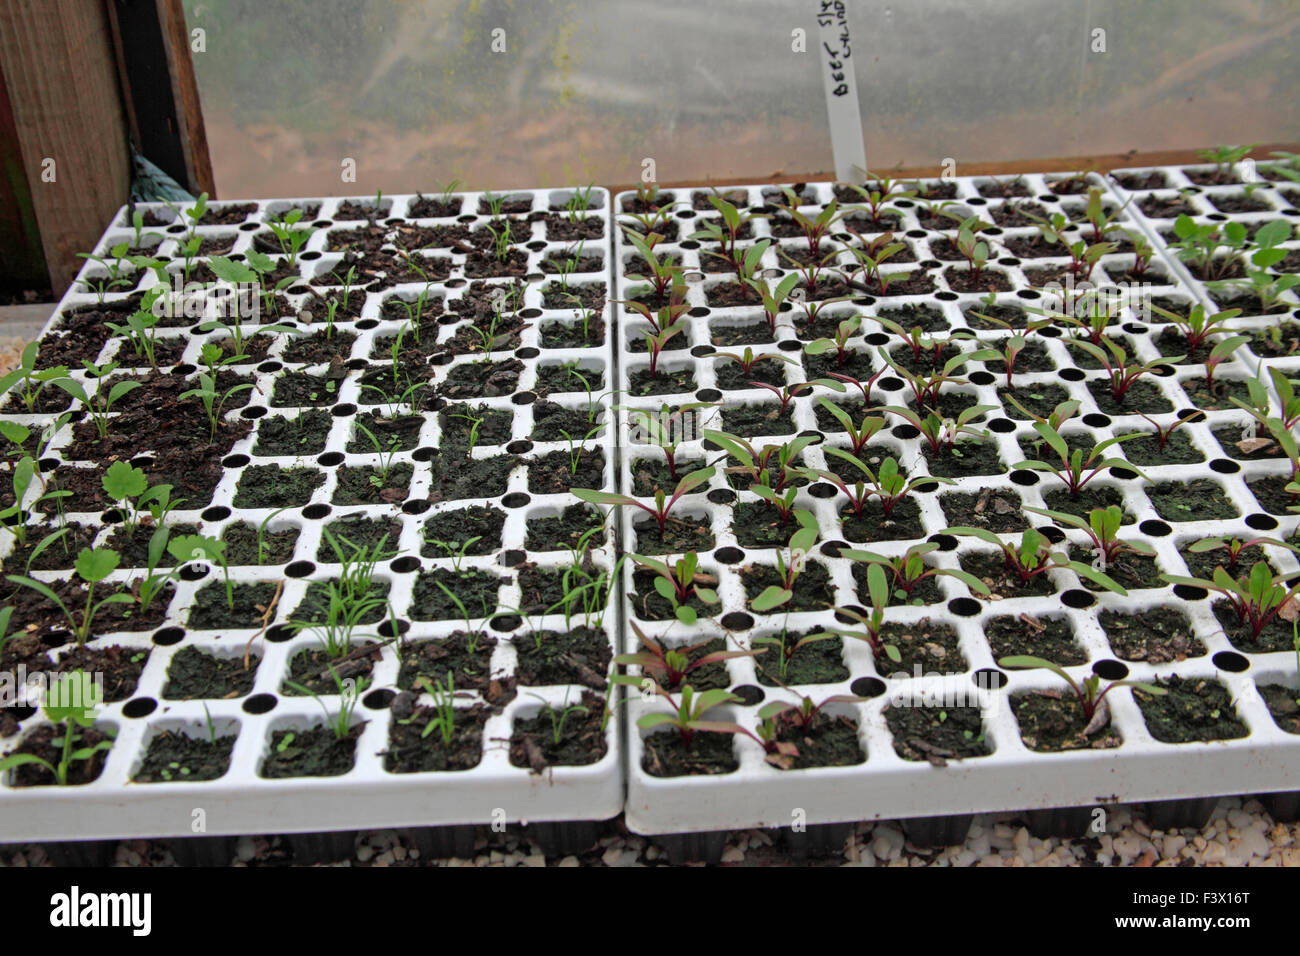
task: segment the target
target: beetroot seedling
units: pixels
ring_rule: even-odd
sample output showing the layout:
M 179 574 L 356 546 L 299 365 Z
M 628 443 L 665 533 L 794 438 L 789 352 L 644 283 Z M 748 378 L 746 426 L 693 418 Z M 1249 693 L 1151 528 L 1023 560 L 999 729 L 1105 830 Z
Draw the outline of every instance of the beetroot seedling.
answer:
M 571 490 L 574 495 L 587 503 L 620 507 L 625 506 L 632 506 L 644 511 L 654 519 L 661 535 L 664 532 L 671 510 L 683 496 L 692 492 L 701 485 L 707 483 L 714 475 L 714 468 L 704 468 L 689 473 L 680 480 L 671 496 L 666 496 L 662 489 L 656 492 L 653 507 L 629 496 L 596 490 L 576 488 Z

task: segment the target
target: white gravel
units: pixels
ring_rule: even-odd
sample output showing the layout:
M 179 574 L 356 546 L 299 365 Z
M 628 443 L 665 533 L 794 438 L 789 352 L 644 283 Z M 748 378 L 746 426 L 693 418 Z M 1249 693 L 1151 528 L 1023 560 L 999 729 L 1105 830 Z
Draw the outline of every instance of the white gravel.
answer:
M 1071 840 L 1033 838 L 1017 814 L 978 815 L 963 846 L 929 849 L 912 846 L 897 822 L 859 823 L 840 856 L 807 861 L 807 865 L 880 866 L 1300 866 L 1300 824 L 1275 823 L 1257 800 L 1222 799 L 1211 821 L 1201 830 L 1153 830 L 1137 809 L 1122 807 L 1109 808 L 1107 832 L 1094 838 Z M 621 820 L 596 848 L 581 855 L 547 859 L 535 844 L 515 830 L 497 834 L 482 830 L 472 859 L 421 859 L 419 852 L 392 830 L 363 832 L 352 859 L 331 866 L 607 866 L 614 867 L 664 865 L 666 855 L 649 839 L 622 831 Z M 732 833 L 721 858 L 724 866 L 804 865 L 790 856 L 766 831 L 751 830 Z M 278 837 L 244 836 L 236 840 L 233 866 L 293 864 L 287 848 Z M 116 866 L 165 866 L 176 865 L 164 841 L 131 840 L 117 845 Z M 40 846 L 0 847 L 0 866 L 49 866 Z

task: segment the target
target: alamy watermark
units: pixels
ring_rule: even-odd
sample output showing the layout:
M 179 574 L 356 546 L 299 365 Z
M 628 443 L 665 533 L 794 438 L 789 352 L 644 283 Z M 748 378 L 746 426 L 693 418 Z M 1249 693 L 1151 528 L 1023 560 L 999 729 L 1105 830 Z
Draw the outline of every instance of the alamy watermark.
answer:
M 939 708 L 977 707 L 984 716 L 995 716 L 1000 709 L 1002 696 L 997 692 L 1001 685 L 1000 675 L 991 671 L 978 671 L 972 678 L 966 675 L 923 673 L 920 663 L 915 663 L 911 674 L 901 671 L 888 675 L 891 680 L 899 682 L 890 695 L 889 702 L 892 707 Z
M 104 697 L 104 672 L 78 672 L 74 674 L 49 671 L 28 671 L 25 664 L 20 663 L 13 671 L 0 671 L 0 708 L 21 707 L 50 707 L 91 712 Z

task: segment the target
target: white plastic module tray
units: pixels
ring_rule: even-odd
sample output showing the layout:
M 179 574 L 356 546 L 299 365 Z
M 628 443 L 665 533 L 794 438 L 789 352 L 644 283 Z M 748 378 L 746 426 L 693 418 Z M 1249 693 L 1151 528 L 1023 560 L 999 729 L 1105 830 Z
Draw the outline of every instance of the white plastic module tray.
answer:
M 240 258 L 255 242 L 262 251 L 276 251 L 266 224 L 292 206 L 306 209 L 315 230 L 300 252 L 301 278 L 286 288 L 282 313 L 310 335 L 324 327 L 320 313 L 306 328 L 299 313 L 316 291 L 339 298 L 347 266 L 376 252 L 394 272 L 402 262 L 395 240 L 425 268 L 427 282 L 411 270 L 389 275 L 374 258 L 349 293 L 354 314 L 340 314 L 335 333 L 354 337 L 337 361 L 292 362 L 285 354 L 296 336 L 280 334 L 258 361 L 240 364 L 234 371 L 255 386 L 226 406 L 227 427 L 252 427 L 221 455 L 221 471 L 209 498 L 179 469 L 176 494 L 188 499 L 167 520 L 218 538 L 233 524 L 297 532 L 291 554 L 274 565 L 230 567 L 230 579 L 238 584 L 284 582 L 265 634 L 258 620 L 232 627 L 195 627 L 189 622 L 196 594 L 204 587 L 221 588 L 221 569 L 200 567 L 177 582 L 164 618 L 145 629 L 96 635 L 90 650 L 117 645 L 148 657 L 130 696 L 102 706 L 98 723 L 117 732 L 101 773 L 92 782 L 77 786 L 17 786 L 0 779 L 0 841 L 303 831 L 607 818 L 623 806 L 619 718 L 608 720 L 603 757 L 586 766 L 512 766 L 509 745 L 516 721 L 536 716 L 542 706 L 579 703 L 584 690 L 603 698 L 603 672 L 593 667 L 594 679 L 510 686 L 532 629 L 566 631 L 562 613 L 541 614 L 522 591 L 521 572 L 536 573 L 530 584 L 569 565 L 568 551 L 527 549 L 531 521 L 558 516 L 574 500 L 544 482 L 539 491 L 529 476 L 547 454 L 566 454 L 571 445 L 552 428 L 544 440 L 532 437 L 544 400 L 547 414 L 607 408 L 613 372 L 608 192 L 594 188 L 574 223 L 566 207 L 576 192 L 566 189 L 500 193 L 522 296 L 504 307 L 519 327 L 493 343 L 490 356 L 466 347 L 447 350 L 486 301 L 468 298 L 472 289 L 489 298 L 494 288 L 507 289 L 511 277 L 492 275 L 492 243 L 482 239 L 493 197 L 483 192 L 424 197 L 453 206 L 411 211 L 420 196 L 385 196 L 378 221 L 339 219 L 340 205 L 373 206 L 375 197 L 224 202 L 209 207 L 230 221 L 221 225 L 197 225 L 205 250 Z M 282 683 L 297 652 L 319 647 L 315 632 L 284 627 L 312 583 L 339 573 L 335 557 L 321 553 L 322 529 L 341 518 L 385 521 L 397 530 L 385 547 L 400 554 L 380 562 L 375 579 L 386 587 L 406 648 L 442 640 L 466 626 L 457 619 L 421 620 L 412 614 L 413 593 L 423 576 L 435 570 L 492 573 L 502 578 L 488 607 L 470 610 L 474 619 L 500 614 L 486 626 L 490 679 L 500 684 L 483 727 L 481 759 L 469 770 L 393 773 L 384 768 L 399 653 L 391 641 L 375 656 L 370 683 L 352 720 L 365 724 L 355 742 L 355 765 L 338 776 L 269 779 L 260 775 L 274 732 L 321 726 L 320 702 L 284 693 Z M 426 406 L 418 429 L 391 459 L 396 470 L 410 470 L 406 491 L 364 505 L 333 501 L 342 468 L 378 465 L 380 457 L 353 444 L 356 417 L 380 407 L 359 382 L 366 368 L 387 369 L 389 344 L 408 317 L 392 297 L 415 304 L 422 291 L 435 318 L 421 326 L 425 344 L 436 335 L 425 398 L 467 403 L 489 420 L 469 454 L 475 460 L 509 456 L 499 488 L 456 474 L 463 460 L 438 457 L 448 420 Z M 238 733 L 225 775 L 209 782 L 133 782 L 150 740 L 165 729 L 203 738 L 208 714 L 219 734 Z M 169 700 L 163 692 L 174 655 L 190 647 L 230 661 L 250 646 L 260 658 L 252 688 L 226 699 Z M 461 565 L 448 556 L 428 556 L 425 522 L 470 508 L 490 508 L 501 523 L 498 541 L 471 549 Z M 281 506 L 250 507 L 237 502 L 252 468 L 314 469 L 320 479 L 306 496 Z M 582 264 L 567 281 L 589 299 L 589 337 L 559 346 L 546 333 L 582 321 L 567 299 L 543 298 L 556 276 L 547 261 L 577 255 Z M 170 373 L 194 385 L 201 345 L 224 334 L 194 332 L 200 320 L 180 319 L 158 332 L 159 350 L 174 343 Z M 78 314 L 101 306 L 86 280 L 105 275 L 104 267 L 90 262 L 55 310 L 41 342 L 56 345 Z M 173 208 L 137 205 L 163 224 L 144 229 L 154 255 L 183 270 L 181 243 L 192 233 Z M 609 430 L 587 439 L 582 465 L 595 484 L 613 488 L 615 454 Z M 322 407 L 327 423 L 317 446 L 306 428 L 282 428 L 272 455 L 259 447 L 261 428 Z M 507 374 L 477 394 L 447 396 L 445 385 L 457 371 L 473 382 L 471 365 L 487 357 Z M 66 519 L 94 528 L 98 544 L 113 532 L 102 517 L 106 504 L 69 499 Z M 595 658 L 618 652 L 618 594 L 595 628 Z M 329 395 L 311 394 L 299 403 L 277 396 L 284 375 L 313 375 Z M 94 468 L 94 462 L 67 460 L 71 426 L 57 432 L 45 467 Z M 150 471 L 153 436 L 143 428 L 127 437 L 124 456 Z M 121 210 L 95 251 L 135 240 L 127 210 Z M 127 354 L 127 345 L 100 325 L 77 333 L 104 337 L 99 362 Z M 591 394 L 546 370 L 575 362 L 594 385 Z M 588 553 L 589 568 L 614 567 L 612 531 Z M 4 753 L 43 723 L 43 714 L 23 711 L 18 733 L 0 742 Z M 487 679 L 458 699 L 459 712 L 482 705 Z M 3 418 L 40 427 L 56 416 L 18 414 L 6 406 Z M 293 494 L 288 482 L 274 474 L 261 482 L 266 495 Z M 286 454 L 284 436 L 298 436 L 310 449 Z M 128 299 L 134 292 L 108 291 L 104 309 Z M 109 580 L 122 583 L 140 575 L 125 566 Z M 33 571 L 33 576 L 51 582 L 70 571 Z M 16 539 L 0 531 L 0 553 L 9 554 Z M 55 661 L 76 646 L 64 644 L 49 651 Z M 145 270 L 137 292 L 159 281 Z M 528 616 L 506 617 L 509 610 L 533 605 Z M 157 421 L 164 427 L 175 410 L 159 409 Z M 320 697 L 334 714 L 337 694 Z M 131 411 L 129 394 L 113 409 Z
M 1118 594 L 1089 592 L 1071 570 L 1056 570 L 1051 595 L 977 600 L 957 578 L 940 578 L 940 595 L 923 607 L 889 607 L 886 623 L 953 629 L 961 662 L 917 678 L 878 664 L 865 642 L 844 640 L 838 679 L 782 688 L 761 685 L 754 657 L 727 660 L 716 685 L 746 690 L 746 705 L 724 705 L 707 716 L 757 730 L 759 701 L 860 694 L 868 700 L 830 705 L 829 712 L 854 721 L 864 761 L 855 765 L 783 770 L 770 765 L 753 739 L 735 736 L 733 772 L 665 777 L 649 773 L 639 717 L 669 708 L 629 691 L 627 825 L 638 833 L 661 833 L 1074 806 L 1288 789 L 1300 775 L 1300 739 L 1278 728 L 1256 690 L 1256 683 L 1295 684 L 1295 656 L 1289 651 L 1244 654 L 1233 648 L 1204 599 L 1183 600 L 1167 585 Z M 1026 456 L 1017 441 L 1035 437 L 1027 419 L 1000 405 L 1001 364 L 971 362 L 968 383 L 943 388 L 999 408 L 985 417 L 998 464 L 952 475 L 954 485 L 916 495 L 920 533 L 869 542 L 846 533 L 836 515 L 845 499 L 826 481 L 801 487 L 795 505 L 816 515 L 819 537 L 807 560 L 827 573 L 820 610 L 758 613 L 749 604 L 742 569 L 774 565 L 778 549 L 741 542 L 732 518 L 759 498 L 732 486 L 720 469 L 673 512 L 708 525 L 710 542 L 699 548 L 701 569 L 716 577 L 721 604 L 692 627 L 640 613 L 630 565 L 625 566 L 630 618 L 649 635 L 677 648 L 716 638 L 730 650 L 753 650 L 757 638 L 852 626 L 835 618 L 834 608 L 870 606 L 848 560 L 837 556 L 844 545 L 894 556 L 927 539 L 942 543 L 932 562 L 950 569 L 991 546 L 971 538 L 935 537 L 953 524 L 944 507 L 947 495 L 988 493 L 1042 508 L 1057 479 L 1012 468 Z M 1224 685 L 1248 734 L 1236 740 L 1171 744 L 1154 739 L 1128 687 L 1109 693 L 1113 725 L 1124 741 L 1115 749 L 1036 754 L 1024 744 L 1008 698 L 1031 689 L 1068 688 L 1048 671 L 1009 671 L 982 695 L 988 756 L 929 762 L 901 757 L 883 714 L 891 700 L 923 699 L 926 692 L 973 696 L 978 673 L 997 668 L 984 628 L 991 618 L 1065 618 L 1083 658 L 1067 670 L 1079 681 L 1097 668 L 1138 680 L 1178 677 Z M 688 386 L 628 402 L 644 409 L 695 401 L 724 403 L 700 413 L 700 427 L 719 428 L 738 404 L 778 403 L 766 388 L 720 388 L 712 352 L 742 353 L 746 343 L 715 345 L 712 337 L 744 325 L 765 325 L 762 306 L 721 304 L 714 292 L 733 279 L 702 255 L 714 242 L 687 238 L 707 221 L 719 221 L 703 189 L 664 189 L 658 198 L 676 204 L 668 221 L 677 227 L 654 251 L 673 255 L 688 273 L 685 345 L 663 353 L 665 369 L 691 372 Z M 1268 514 L 1248 489 L 1247 480 L 1285 471 L 1285 461 L 1236 461 L 1213 434 L 1226 426 L 1234 439 L 1247 415 L 1229 406 L 1181 428 L 1205 462 L 1143 467 L 1153 483 L 1204 479 L 1220 489 L 1236 517 L 1181 521 L 1157 511 L 1140 480 L 1108 476 L 1097 483 L 1113 490 L 1132 519 L 1123 534 L 1150 542 L 1162 572 L 1187 574 L 1178 546 L 1212 535 L 1291 537 L 1298 522 L 1293 514 Z M 751 348 L 795 359 L 779 366 L 786 385 L 810 379 L 802 346 L 853 314 L 864 318 L 849 347 L 883 371 L 876 347 L 886 341 L 873 317 L 906 308 L 929 309 L 927 333 L 971 328 L 968 310 L 987 308 L 980 293 L 951 291 L 953 229 L 933 230 L 925 206 L 904 199 L 886 225 L 908 248 L 907 260 L 883 270 L 928 274 L 933 288 L 911 294 L 863 295 L 827 306 L 811 335 L 801 305 L 780 313 L 773 341 L 755 331 Z M 1065 433 L 1103 438 L 1153 428 L 1138 414 L 1103 414 L 1089 389 L 1100 373 L 1076 365 L 1077 354 L 1057 338 L 1037 337 L 1050 364 L 1041 371 L 1016 373 L 1018 387 L 1083 403 Z M 1163 606 L 1184 613 L 1205 651 L 1171 663 L 1117 662 L 1099 615 L 1109 611 L 1128 616 Z M 1013 183 L 980 177 L 930 183 L 968 213 L 1011 222 L 1017 202 L 1082 219 L 1087 195 L 1054 192 L 1060 177 L 1027 174 Z M 1068 264 L 1069 258 L 1020 255 L 1038 230 L 1028 221 L 988 231 L 990 267 L 1006 278 L 997 306 L 1037 305 L 1042 276 L 1026 272 Z M 805 394 L 793 398 L 791 420 L 779 433 L 745 432 L 754 447 L 811 434 L 818 439 L 801 456 L 809 468 L 826 468 L 826 446 L 849 447 L 841 429 Z M 740 249 L 773 235 L 775 186 L 721 186 L 716 191 L 756 214 Z M 893 455 L 913 475 L 929 467 L 914 430 L 888 415 L 888 425 L 867 447 L 878 456 Z M 1155 301 L 1191 305 L 1202 290 L 1189 288 L 1178 265 L 1157 257 L 1149 272 Z M 1144 378 L 1168 407 L 1154 417 L 1163 424 L 1194 404 L 1181 387 L 1196 367 L 1180 367 L 1173 376 Z M 1118 330 L 1131 355 L 1155 359 L 1159 316 L 1128 315 Z M 621 305 L 618 339 L 624 389 L 630 372 L 647 364 L 644 351 L 631 351 L 645 320 Z M 798 254 L 808 243 L 787 228 L 761 259 L 762 280 L 773 290 L 792 266 L 775 247 Z M 625 492 L 664 460 L 658 447 L 626 446 L 621 481 Z M 615 237 L 620 301 L 636 293 L 637 253 L 618 230 Z M 1092 281 L 1102 287 L 1123 281 L 1134 257 L 1122 251 L 1102 256 Z M 680 460 L 722 465 L 722 451 L 704 446 L 697 432 L 676 450 Z M 832 197 L 832 183 L 802 185 L 801 213 L 814 218 Z M 886 368 L 871 393 L 873 405 L 902 403 L 902 382 Z M 623 508 L 624 548 L 637 553 L 640 512 Z M 631 225 L 635 192 L 615 196 L 616 220 Z M 1282 572 L 1298 567 L 1291 553 L 1267 546 L 1267 558 Z M 1254 368 L 1238 359 L 1219 367 L 1220 378 L 1241 378 Z M 835 249 L 851 236 L 833 225 L 822 249 Z M 990 328 L 977 331 L 986 342 L 1013 334 Z M 856 229 L 869 240 L 883 233 L 860 220 Z M 812 392 L 839 402 L 851 396 L 818 387 Z M 1104 192 L 1106 208 L 1119 211 L 1123 199 Z M 1035 528 L 1051 524 L 1039 515 L 1025 514 Z M 1082 533 L 1067 528 L 1065 538 L 1082 545 Z M 978 346 L 967 339 L 953 343 L 967 353 Z M 1133 230 L 1133 220 L 1120 211 L 1121 225 Z M 1082 188 L 1105 185 L 1093 174 Z

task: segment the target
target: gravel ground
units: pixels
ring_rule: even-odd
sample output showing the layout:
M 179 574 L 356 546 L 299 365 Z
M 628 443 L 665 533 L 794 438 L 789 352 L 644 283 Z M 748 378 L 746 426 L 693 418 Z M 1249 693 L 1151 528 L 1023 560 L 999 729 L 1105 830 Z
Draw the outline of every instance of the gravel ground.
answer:
M 859 823 L 841 855 L 805 863 L 794 859 L 764 830 L 739 831 L 731 835 L 721 860 L 727 866 L 835 865 L 848 866 L 1300 866 L 1300 824 L 1275 823 L 1257 800 L 1222 799 L 1209 824 L 1201 830 L 1154 831 L 1139 812 L 1127 807 L 1110 808 L 1107 833 L 1081 840 L 1039 840 L 1031 836 L 1016 813 L 978 816 L 964 845 L 937 849 L 923 849 L 910 845 L 898 823 Z M 371 831 L 360 834 L 352 859 L 331 866 L 629 866 L 662 865 L 666 862 L 660 849 L 646 838 L 626 833 L 618 820 L 596 848 L 579 856 L 547 857 L 517 829 L 498 834 L 482 829 L 473 859 L 425 859 L 394 831 Z M 291 855 L 281 838 L 244 836 L 238 839 L 232 866 L 292 866 Z M 175 863 L 164 841 L 133 840 L 118 844 L 116 866 L 169 866 Z M 0 848 L 0 866 L 49 866 L 41 847 Z

